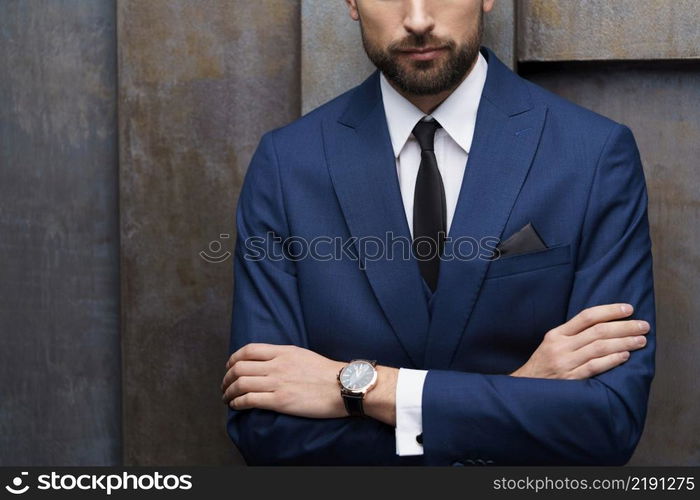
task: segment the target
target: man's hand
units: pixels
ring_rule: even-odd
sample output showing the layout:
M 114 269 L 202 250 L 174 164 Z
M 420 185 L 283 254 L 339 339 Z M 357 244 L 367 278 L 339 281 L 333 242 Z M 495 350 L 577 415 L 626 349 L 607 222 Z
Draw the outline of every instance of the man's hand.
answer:
M 222 383 L 223 401 L 236 410 L 255 408 L 266 409 L 297 416 L 312 418 L 348 417 L 340 392 L 340 387 L 337 381 L 337 373 L 348 363 L 331 360 L 310 350 L 292 345 L 281 345 L 261 343 L 249 343 L 232 354 L 226 364 L 227 371 Z M 365 415 L 395 426 L 395 397 L 398 368 L 377 365 L 378 378 L 376 386 L 365 395 L 364 405 Z
M 331 360 L 312 351 L 293 345 L 280 345 L 261 343 L 248 343 L 232 354 L 226 364 L 226 373 L 221 387 L 223 394 L 222 400 L 234 409 L 238 410 L 254 408 L 267 409 L 292 415 L 314 418 L 330 418 L 347 416 L 336 377 L 339 371 L 346 363 Z
M 565 323 L 547 332 L 542 343 L 522 367 L 509 375 L 513 376 L 556 379 L 585 379 L 599 374 L 621 364 L 629 358 L 629 351 L 641 348 L 646 344 L 646 339 L 643 335 L 649 332 L 649 322 L 638 320 L 610 321 L 629 316 L 633 310 L 632 305 L 620 303 L 596 306 L 585 309 Z
M 341 368 L 347 364 L 329 359 L 307 349 L 293 345 L 283 345 L 255 343 L 245 345 L 232 354 L 226 364 L 226 372 L 221 388 L 223 395 L 222 400 L 234 409 L 241 410 L 252 408 L 260 408 L 302 417 L 317 418 L 330 418 L 347 416 L 336 377 Z

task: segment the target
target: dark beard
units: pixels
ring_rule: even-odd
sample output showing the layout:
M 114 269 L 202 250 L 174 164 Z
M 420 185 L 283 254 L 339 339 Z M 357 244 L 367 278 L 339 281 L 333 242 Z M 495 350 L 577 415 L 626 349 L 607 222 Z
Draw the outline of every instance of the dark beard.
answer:
M 385 50 L 373 46 L 367 40 L 360 21 L 360 26 L 363 44 L 367 56 L 380 71 L 393 83 L 406 93 L 416 95 L 432 95 L 452 89 L 458 85 L 472 66 L 478 56 L 483 34 L 483 12 L 480 11 L 479 25 L 477 35 L 464 42 L 458 47 L 454 41 L 447 42 L 447 49 L 449 53 L 447 61 L 439 72 L 430 71 L 437 63 L 433 61 L 415 61 L 411 63 L 412 69 L 407 72 L 392 54 L 399 48 L 418 47 L 434 45 L 444 46 L 446 42 L 438 41 L 424 35 L 411 35 L 399 44 L 393 44 Z

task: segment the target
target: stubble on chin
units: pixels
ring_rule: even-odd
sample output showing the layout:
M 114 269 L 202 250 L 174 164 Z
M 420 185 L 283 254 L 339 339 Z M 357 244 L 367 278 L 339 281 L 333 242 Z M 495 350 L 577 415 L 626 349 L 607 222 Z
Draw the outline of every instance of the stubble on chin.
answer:
M 483 34 L 483 15 L 480 11 L 479 24 L 476 35 L 458 45 L 454 40 L 448 41 L 439 40 L 434 37 L 409 37 L 413 43 L 408 43 L 407 40 L 393 44 L 386 48 L 376 47 L 368 38 L 360 22 L 360 28 L 364 50 L 371 61 L 389 80 L 406 93 L 416 95 L 434 95 L 453 88 L 458 85 L 478 57 Z M 420 46 L 437 46 L 446 47 L 446 53 L 435 59 L 427 61 L 413 61 L 399 54 L 399 50 Z

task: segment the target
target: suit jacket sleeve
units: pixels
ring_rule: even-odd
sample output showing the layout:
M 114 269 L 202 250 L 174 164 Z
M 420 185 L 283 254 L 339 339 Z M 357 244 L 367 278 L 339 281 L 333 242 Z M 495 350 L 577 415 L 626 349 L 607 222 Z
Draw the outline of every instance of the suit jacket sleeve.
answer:
M 628 462 L 641 436 L 646 418 L 648 397 L 655 366 L 656 329 L 651 246 L 647 213 L 647 193 L 644 175 L 636 142 L 629 128 L 615 123 L 602 150 L 591 185 L 581 234 L 574 281 L 568 305 L 567 321 L 586 307 L 617 302 L 630 302 L 636 309 L 630 318 L 643 319 L 650 323 L 646 346 L 634 351 L 626 362 L 597 376 L 581 380 L 561 380 L 490 375 L 444 370 L 430 370 L 425 381 L 423 397 L 423 442 L 426 456 L 431 463 L 446 464 L 461 460 L 478 458 L 499 465 L 622 465 Z
M 271 132 L 263 136 L 248 168 L 237 205 L 237 237 L 234 255 L 234 289 L 229 354 L 251 341 L 285 345 L 292 344 L 309 348 L 297 286 L 296 268 L 294 260 L 278 257 L 283 254 L 281 242 L 274 242 L 275 237 L 283 239 L 289 236 L 278 161 Z M 376 420 L 351 418 L 317 419 L 299 417 L 261 409 L 234 410 L 228 406 L 227 432 L 249 465 L 274 465 L 293 464 L 342 465 L 386 463 L 396 460 L 394 428 Z M 261 245 L 263 239 L 273 244 Z

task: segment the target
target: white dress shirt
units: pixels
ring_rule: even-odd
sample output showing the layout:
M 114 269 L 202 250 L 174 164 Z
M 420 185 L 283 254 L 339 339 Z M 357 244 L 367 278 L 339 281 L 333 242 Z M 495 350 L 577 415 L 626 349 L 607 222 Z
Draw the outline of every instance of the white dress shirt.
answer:
M 420 146 L 411 132 L 420 119 L 435 119 L 443 126 L 435 132 L 434 150 L 445 190 L 448 235 L 454 214 L 474 132 L 477 111 L 487 73 L 487 62 L 480 52 L 477 61 L 469 74 L 457 88 L 428 116 L 395 90 L 381 72 L 380 79 L 382 98 L 396 163 L 397 173 L 408 225 L 413 237 L 413 200 L 416 181 L 421 158 Z M 422 393 L 426 370 L 400 368 L 396 388 L 396 454 L 401 455 L 423 455 L 423 446 L 415 439 L 422 431 Z

